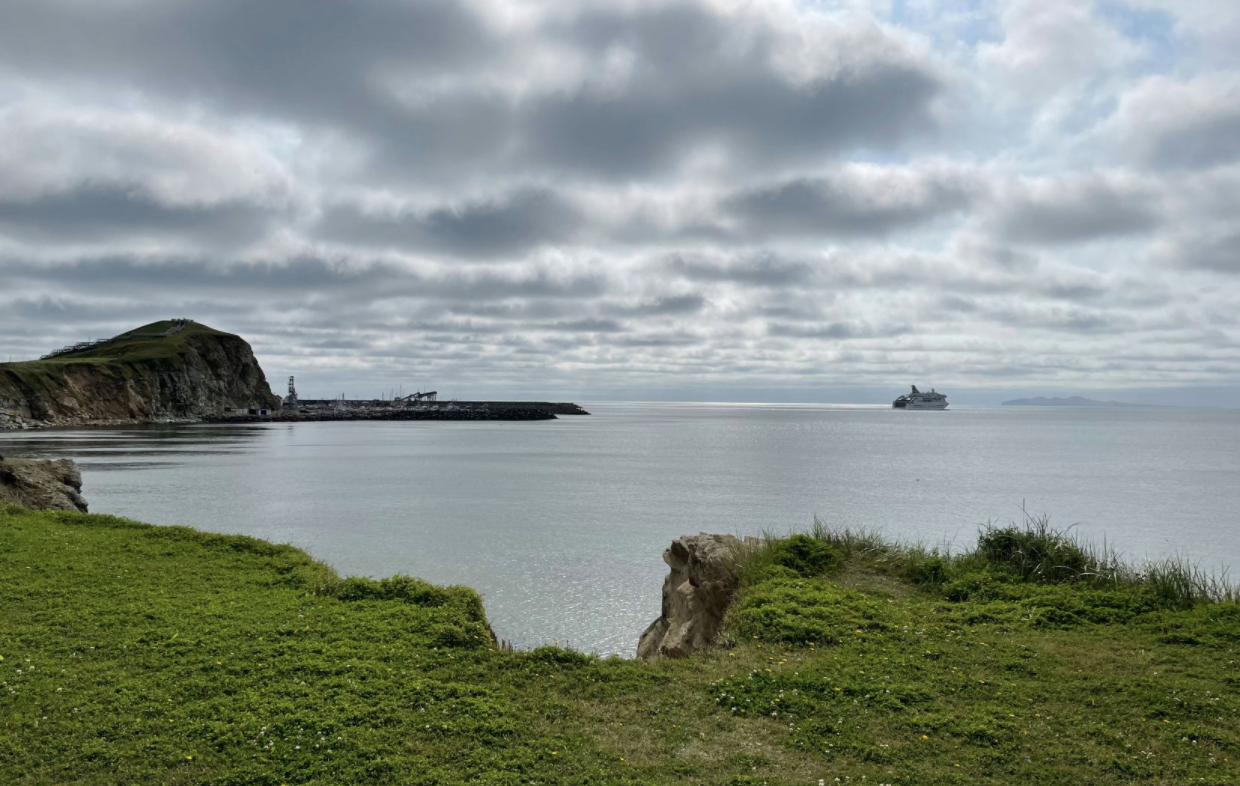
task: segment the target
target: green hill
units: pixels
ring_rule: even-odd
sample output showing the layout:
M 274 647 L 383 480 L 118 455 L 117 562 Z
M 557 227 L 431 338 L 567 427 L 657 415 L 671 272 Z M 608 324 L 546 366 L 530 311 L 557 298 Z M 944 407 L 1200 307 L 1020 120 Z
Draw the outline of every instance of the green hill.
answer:
M 196 322 L 189 322 L 181 326 L 174 320 L 163 320 L 146 325 L 118 335 L 99 343 L 94 347 L 24 364 L 11 365 L 52 364 L 93 361 L 139 362 L 149 360 L 170 360 L 182 357 L 189 351 L 198 337 L 207 336 L 237 338 L 229 334 Z
M 45 425 L 73 425 L 104 422 L 141 422 L 157 420 L 190 420 L 236 408 L 279 407 L 279 399 L 273 395 L 248 343 L 239 337 L 193 322 L 178 326 L 172 321 L 161 321 L 123 333 L 109 340 L 40 360 L 0 365 L 0 428 Z

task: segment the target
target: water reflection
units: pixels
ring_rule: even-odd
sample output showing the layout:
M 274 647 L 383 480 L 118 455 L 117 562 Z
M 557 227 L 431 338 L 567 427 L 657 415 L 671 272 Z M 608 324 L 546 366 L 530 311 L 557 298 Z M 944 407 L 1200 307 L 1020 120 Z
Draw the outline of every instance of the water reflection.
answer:
M 34 430 L 0 435 L 0 444 L 7 455 L 46 459 L 72 458 L 85 467 L 90 466 L 100 469 L 124 466 L 148 466 L 194 456 L 217 456 L 238 455 L 256 450 L 268 429 L 258 425 L 212 427 L 160 424 L 137 426 Z M 141 462 L 121 463 L 120 458 L 165 458 L 166 462 Z

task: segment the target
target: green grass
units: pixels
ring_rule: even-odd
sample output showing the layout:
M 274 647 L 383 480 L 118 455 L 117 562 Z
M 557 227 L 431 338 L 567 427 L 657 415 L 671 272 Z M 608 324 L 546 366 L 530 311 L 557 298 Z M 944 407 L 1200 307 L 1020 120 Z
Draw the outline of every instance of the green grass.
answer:
M 150 324 L 119 335 L 109 342 L 94 348 L 67 354 L 44 360 L 27 361 L 0 365 L 23 374 L 54 373 L 70 364 L 140 364 L 164 361 L 174 361 L 185 354 L 197 336 L 224 336 L 228 334 L 198 323 L 192 323 L 170 336 L 155 336 L 168 330 L 172 325 L 172 321 L 162 321 Z
M 817 531 L 738 555 L 739 600 L 729 615 L 727 646 L 681 662 L 600 659 L 557 648 L 512 653 L 494 648 L 476 592 L 399 577 L 383 581 L 343 579 L 295 548 L 177 528 L 154 528 L 110 517 L 0 509 L 0 784 L 818 784 L 1187 784 L 1236 784 L 1240 766 L 1240 608 L 1190 571 L 1056 571 L 1030 567 L 1069 565 L 1056 543 L 1036 538 L 1013 549 L 985 535 L 977 551 L 958 555 L 893 545 L 870 533 Z

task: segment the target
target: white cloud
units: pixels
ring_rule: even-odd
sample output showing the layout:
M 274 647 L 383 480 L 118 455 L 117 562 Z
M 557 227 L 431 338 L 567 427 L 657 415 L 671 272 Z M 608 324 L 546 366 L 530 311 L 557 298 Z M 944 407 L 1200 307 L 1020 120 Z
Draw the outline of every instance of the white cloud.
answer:
M 239 133 L 230 133 L 189 122 L 172 120 L 144 111 L 48 109 L 35 106 L 14 105 L 0 108 L 0 193 L 4 201 L 22 201 L 63 193 L 85 185 L 138 189 L 163 204 L 175 206 L 210 205 L 225 202 L 245 202 L 257 205 L 281 204 L 290 197 L 292 179 L 283 162 Z
M 1133 163 L 1159 168 L 1170 167 L 1200 168 L 1240 161 L 1240 72 L 1215 72 L 1199 75 L 1186 81 L 1178 81 L 1162 75 L 1151 76 L 1124 93 L 1114 114 L 1098 129 L 1101 144 L 1118 143 Z
M 1001 43 L 979 45 L 977 58 L 984 69 L 994 69 L 1018 100 L 1046 100 L 1063 89 L 1077 86 L 1133 59 L 1140 51 L 1136 45 L 1106 25 L 1093 11 L 1093 3 L 1082 0 L 1006 0 L 1001 18 L 1005 36 Z
M 1139 9 L 1158 11 L 1165 14 L 1174 21 L 1176 32 L 1191 47 L 1189 56 L 1194 57 L 1214 66 L 1223 65 L 1234 67 L 1240 60 L 1240 53 L 1236 45 L 1240 38 L 1240 4 L 1226 0 L 1121 0 L 1126 4 Z

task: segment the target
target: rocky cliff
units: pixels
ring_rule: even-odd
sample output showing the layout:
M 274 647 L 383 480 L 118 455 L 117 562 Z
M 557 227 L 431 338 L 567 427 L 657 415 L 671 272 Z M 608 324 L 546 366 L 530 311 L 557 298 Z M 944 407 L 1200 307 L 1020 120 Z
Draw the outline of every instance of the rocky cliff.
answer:
M 45 461 L 27 459 L 5 458 L 0 455 L 0 504 L 14 504 L 33 509 L 51 509 L 87 512 L 87 504 L 80 494 L 82 485 L 81 474 L 72 460 Z
M 744 544 L 733 536 L 702 533 L 696 536 L 685 536 L 673 541 L 662 557 L 671 569 L 662 589 L 662 613 L 641 635 L 637 655 L 643 659 L 656 659 L 662 657 L 681 658 L 686 657 L 713 644 L 721 633 L 725 614 L 738 588 L 738 571 L 743 551 L 757 543 L 749 538 Z
M 281 400 L 273 395 L 248 343 L 237 336 L 194 323 L 157 322 L 106 341 L 40 361 L 0 364 L 0 429 L 58 425 L 193 420 L 238 408 L 278 408 Z

